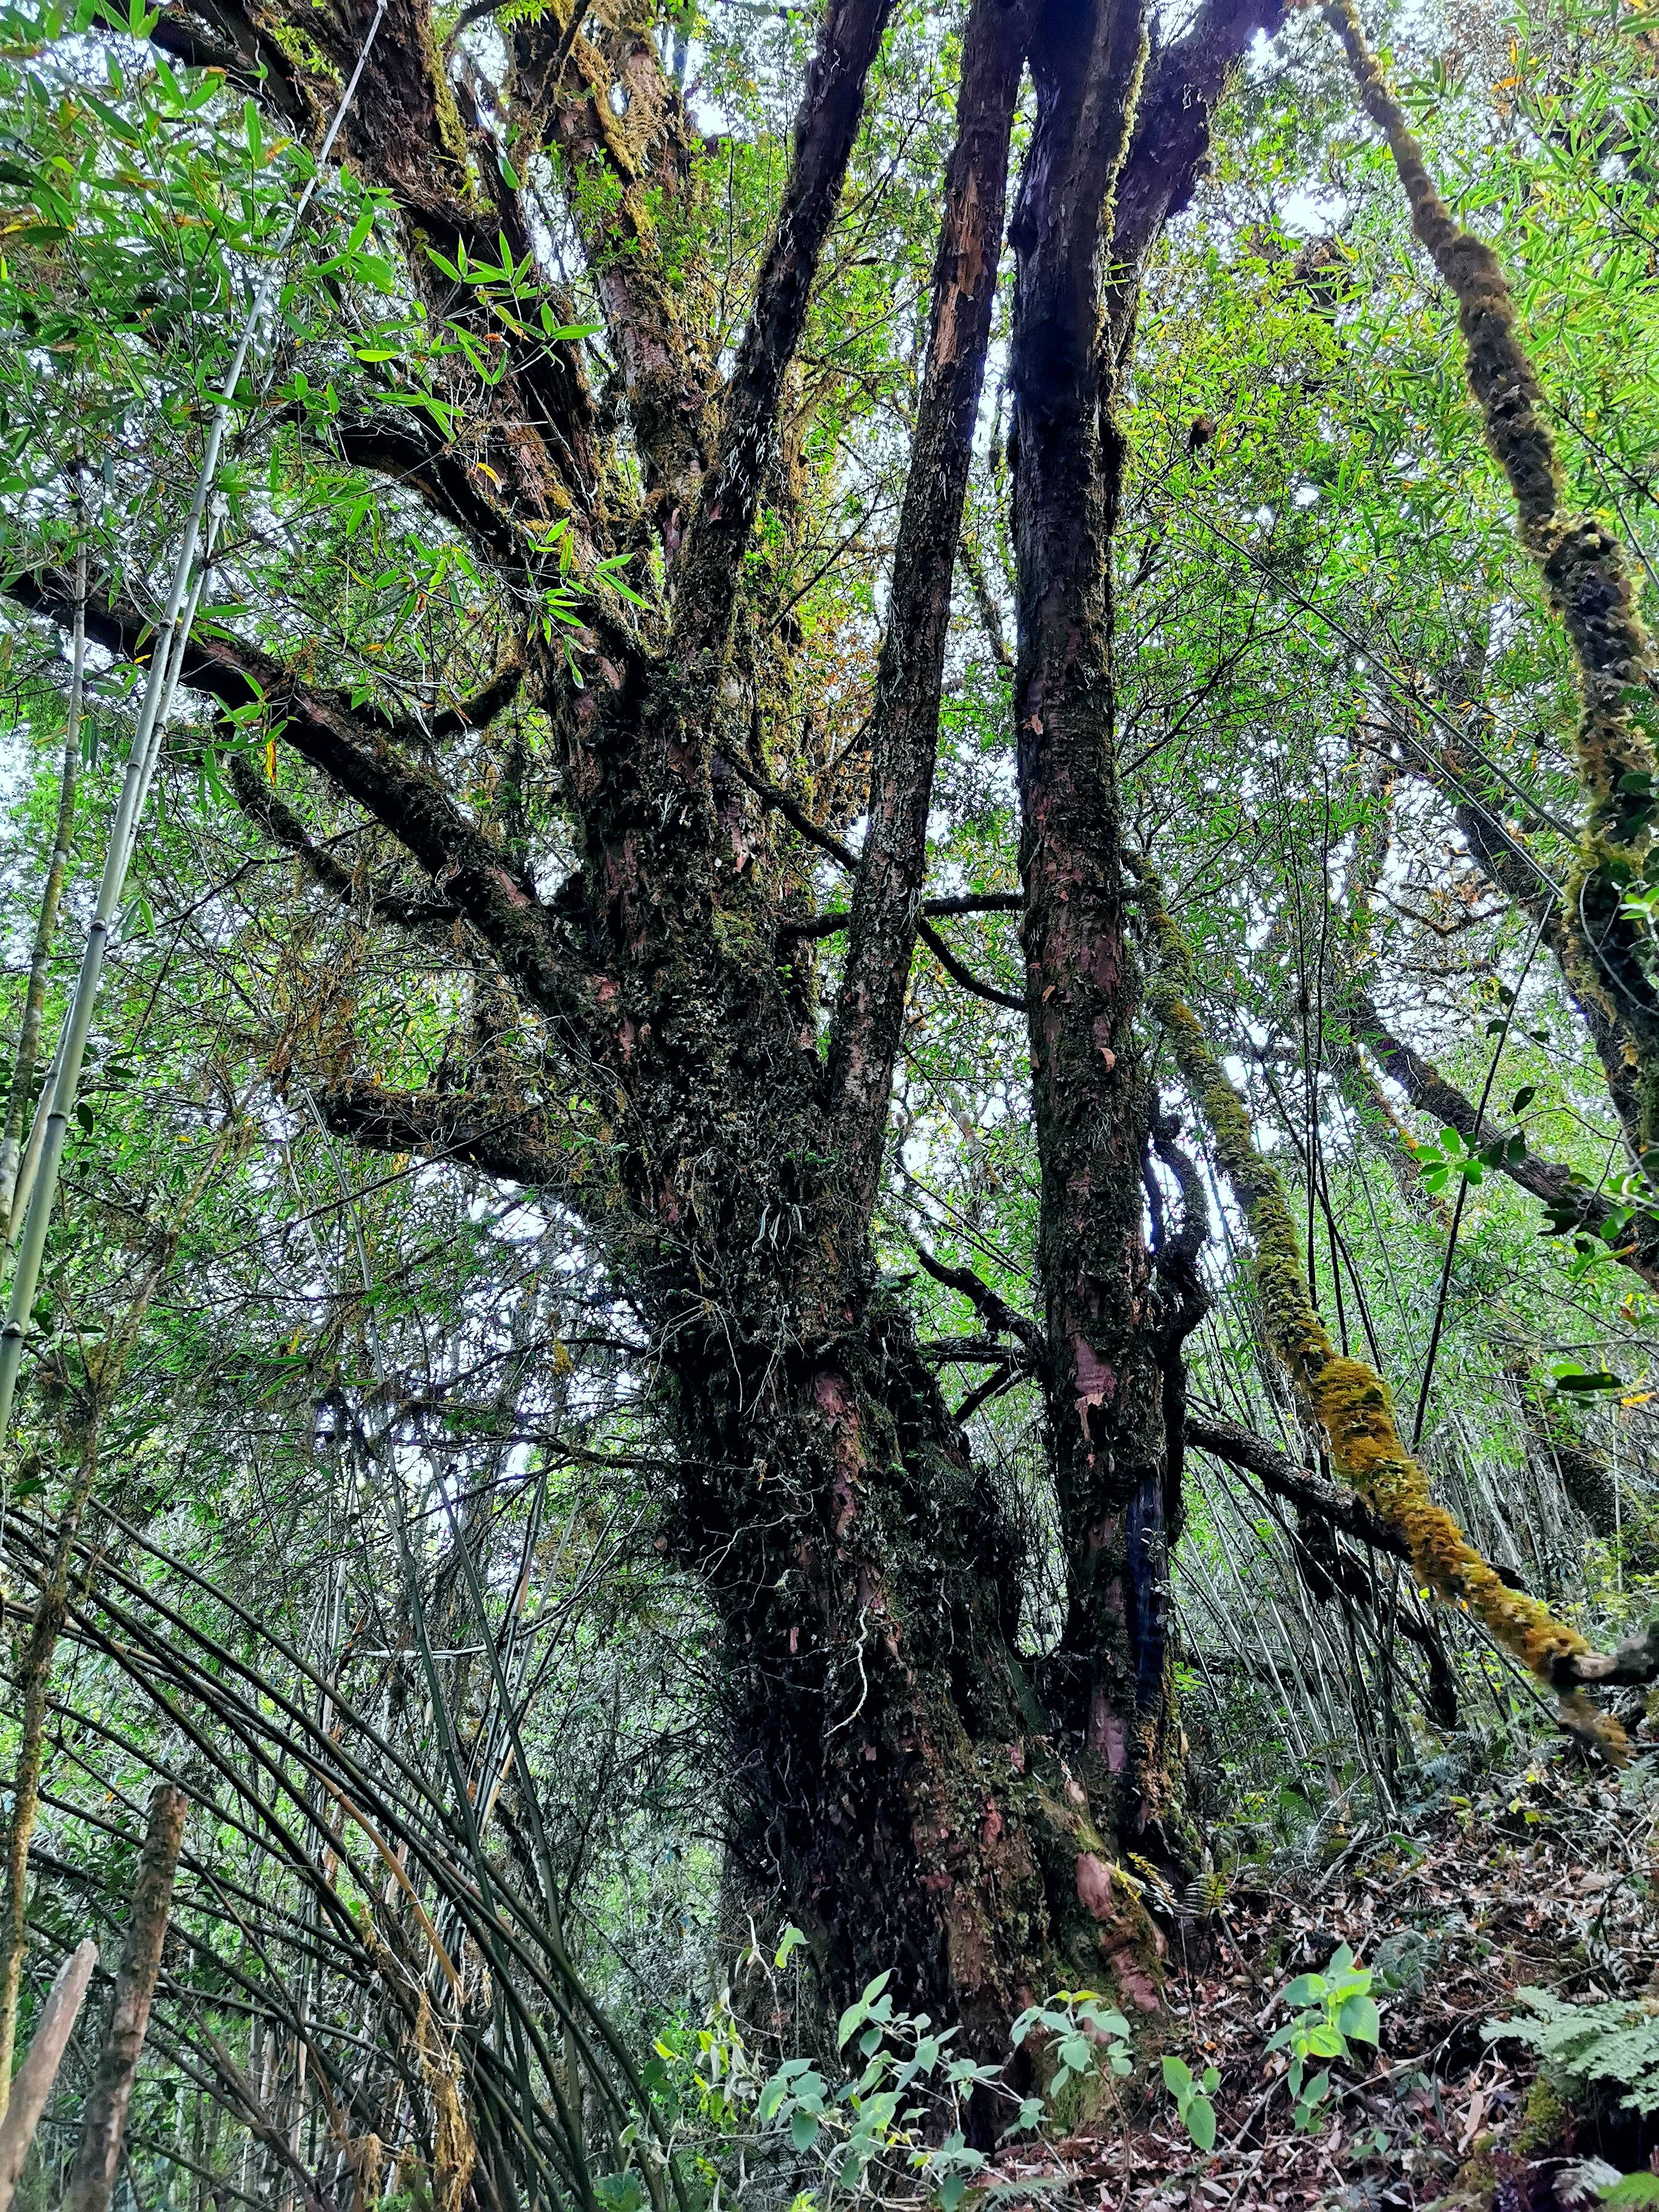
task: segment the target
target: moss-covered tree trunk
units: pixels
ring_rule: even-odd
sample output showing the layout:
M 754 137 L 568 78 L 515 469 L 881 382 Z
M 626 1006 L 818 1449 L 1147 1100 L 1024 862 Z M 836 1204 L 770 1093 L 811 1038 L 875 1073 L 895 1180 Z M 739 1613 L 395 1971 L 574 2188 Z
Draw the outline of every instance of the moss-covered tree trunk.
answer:
M 368 821 L 425 884 L 370 896 L 265 776 L 233 780 L 249 821 L 363 926 L 467 946 L 495 1006 L 514 1003 L 534 1054 L 480 1054 L 467 1077 L 412 1094 L 312 1071 L 307 1091 L 335 1127 L 386 1150 L 439 1154 L 538 1187 L 582 1223 L 646 1328 L 678 1462 L 663 1504 L 665 1541 L 705 1590 L 720 1623 L 734 1831 L 747 1878 L 816 1931 L 834 1996 L 890 1966 L 908 1997 L 999 2035 L 1011 2009 L 1058 1984 L 1110 1980 L 1151 2003 L 1158 1941 L 1113 1862 L 1156 1841 L 1169 1802 L 1169 1321 L 1141 1225 L 1152 1095 L 1140 1054 L 1113 755 L 1109 564 L 1120 455 L 1109 403 L 1145 255 L 1191 189 L 1227 70 L 1273 12 L 1259 0 L 1209 0 L 1148 73 L 1139 0 L 974 0 L 963 36 L 956 146 L 944 174 L 932 307 L 871 725 L 860 854 L 810 804 L 787 624 L 766 606 L 757 518 L 791 530 L 799 443 L 786 402 L 890 0 L 829 0 L 802 96 L 781 205 L 728 374 L 698 335 L 698 273 L 663 259 L 665 216 L 695 198 L 696 131 L 640 22 L 540 10 L 507 33 L 514 168 L 456 103 L 424 0 L 390 0 L 348 133 L 353 161 L 398 211 L 412 290 L 491 356 L 488 385 L 451 356 L 455 439 L 410 410 L 332 420 L 338 456 L 424 501 L 518 609 L 620 546 L 643 591 L 636 611 L 590 591 L 580 684 L 534 626 L 478 696 L 412 731 L 380 708 L 220 629 L 192 643 L 184 677 L 227 712 L 264 711 L 288 776 L 337 817 Z M 1060 1650 L 1038 1668 L 1021 1655 L 1018 1542 L 875 1267 L 872 1225 L 927 864 L 927 831 L 957 538 L 1001 258 L 1015 94 L 1029 64 L 1039 108 L 1015 218 L 1019 763 L 1028 1011 L 1042 1182 L 1040 1319 L 1021 1322 L 1045 1395 L 1070 1602 Z M 367 0 L 329 9 L 173 0 L 155 33 L 173 54 L 223 70 L 302 135 L 330 108 L 370 25 Z M 557 292 L 492 323 L 484 295 L 440 278 L 459 255 L 534 257 L 538 233 L 516 177 L 548 155 L 607 322 L 625 438 L 613 448 Z M 556 891 L 536 878 L 524 839 L 481 807 L 465 746 L 514 697 L 540 717 L 574 866 Z M 852 872 L 847 951 L 833 1007 L 822 1006 L 811 868 L 827 854 Z M 116 653 L 141 649 L 143 609 L 95 588 L 88 632 Z M 8 586 L 27 606 L 64 621 L 65 579 L 39 574 Z

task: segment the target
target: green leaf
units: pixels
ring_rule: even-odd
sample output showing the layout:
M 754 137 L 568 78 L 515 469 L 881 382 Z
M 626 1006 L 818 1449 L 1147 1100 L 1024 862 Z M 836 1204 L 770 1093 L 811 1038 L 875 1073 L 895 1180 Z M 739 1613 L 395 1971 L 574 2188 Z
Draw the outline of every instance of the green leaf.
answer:
M 1216 2116 L 1213 2106 L 1206 2097 L 1199 2095 L 1192 2098 L 1184 2109 L 1182 2117 L 1189 2136 L 1199 2150 L 1206 2154 L 1213 2148 L 1217 2130 Z
M 798 2151 L 804 2152 L 811 2147 L 819 2131 L 819 2121 L 817 2116 L 805 2108 L 798 2106 L 791 2116 L 789 2125 L 792 2142 Z
M 578 342 L 599 334 L 604 325 L 596 323 L 563 324 L 558 322 L 550 307 L 544 302 L 540 311 L 540 318 L 545 336 L 553 343 L 570 343 Z
M 1345 2001 L 1338 2014 L 1336 2026 L 1342 2034 L 1352 2039 L 1375 2045 L 1378 2043 L 1380 2022 L 1377 2007 L 1368 1996 L 1356 1994 Z
M 1638 2172 L 1624 2177 L 1602 2193 L 1599 2201 L 1607 2206 L 1659 2206 L 1659 2174 Z
M 1178 2097 L 1185 2096 L 1192 2090 L 1193 2077 L 1188 2064 L 1177 2057 L 1165 2055 L 1162 2060 L 1163 2078 L 1167 2091 Z

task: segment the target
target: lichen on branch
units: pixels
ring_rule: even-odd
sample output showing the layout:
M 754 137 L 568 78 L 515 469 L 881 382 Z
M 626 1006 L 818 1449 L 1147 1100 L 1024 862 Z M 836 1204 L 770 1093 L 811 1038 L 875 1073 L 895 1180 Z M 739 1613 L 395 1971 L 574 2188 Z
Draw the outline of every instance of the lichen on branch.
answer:
M 1510 1588 L 1468 1540 L 1454 1517 L 1432 1498 L 1426 1474 L 1401 1437 L 1389 1385 L 1369 1363 L 1339 1353 L 1310 1296 L 1303 1249 L 1282 1179 L 1256 1144 L 1247 1107 L 1224 1072 L 1190 1003 L 1192 971 L 1189 951 L 1150 869 L 1141 866 L 1142 908 L 1150 941 L 1146 1003 L 1167 1032 L 1180 1073 L 1211 1131 L 1218 1158 L 1255 1241 L 1256 1279 L 1267 1334 L 1304 1406 L 1326 1437 L 1334 1469 L 1380 1518 L 1404 1538 L 1418 1580 L 1445 1601 L 1458 1603 L 1482 1622 L 1498 1642 L 1562 1696 L 1562 1721 L 1618 1761 L 1626 1754 L 1626 1739 L 1617 1723 L 1591 1706 L 1578 1686 L 1578 1662 L 1594 1658 L 1587 1639 L 1531 1595 Z
M 1626 908 L 1628 888 L 1643 881 L 1654 842 L 1655 755 L 1634 708 L 1654 665 L 1620 541 L 1600 516 L 1563 513 L 1564 483 L 1540 383 L 1519 334 L 1515 304 L 1497 253 L 1485 240 L 1460 226 L 1437 191 L 1420 147 L 1365 40 L 1353 0 L 1329 0 L 1322 13 L 1343 45 L 1364 110 L 1386 137 L 1419 237 L 1457 304 L 1469 386 L 1480 410 L 1486 439 L 1516 496 L 1521 542 L 1537 566 L 1574 654 L 1581 699 L 1576 752 L 1588 809 L 1565 902 L 1570 937 L 1577 952 L 1574 987 L 1590 989 L 1624 1028 L 1638 1067 L 1643 1152 L 1659 1149 L 1659 995 L 1644 956 L 1647 926 Z

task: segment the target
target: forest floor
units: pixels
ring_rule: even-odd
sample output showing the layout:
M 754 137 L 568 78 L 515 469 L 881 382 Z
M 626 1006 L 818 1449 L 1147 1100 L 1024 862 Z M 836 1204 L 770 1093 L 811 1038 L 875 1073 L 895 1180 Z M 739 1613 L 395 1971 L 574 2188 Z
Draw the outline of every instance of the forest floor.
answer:
M 1038 2154 L 1005 2154 L 995 2162 L 1000 2202 L 1114 2212 L 1206 2212 L 1206 2207 L 1487 2208 L 1502 2212 L 1582 2212 L 1618 2172 L 1658 2166 L 1659 2123 L 1622 2112 L 1617 2089 L 1565 2108 L 1522 2045 L 1485 2038 L 1485 2023 L 1517 2012 L 1516 1990 L 1539 1985 L 1576 2001 L 1659 1996 L 1659 1759 L 1646 1757 L 1618 1778 L 1593 1771 L 1566 1746 L 1541 1751 L 1530 1765 L 1447 1800 L 1407 1830 L 1361 1827 L 1328 1838 L 1323 1864 L 1239 1880 L 1222 1913 L 1176 1939 L 1168 2000 L 1179 2016 L 1171 2045 L 1194 2069 L 1218 2069 L 1216 2148 L 1199 2157 L 1168 2100 Z M 1308 2133 L 1294 2129 L 1284 2057 L 1265 2056 L 1265 2045 L 1288 2015 L 1280 1994 L 1293 1976 L 1322 1968 L 1342 1943 L 1374 1970 L 1381 2048 L 1332 2073 L 1340 2099 Z

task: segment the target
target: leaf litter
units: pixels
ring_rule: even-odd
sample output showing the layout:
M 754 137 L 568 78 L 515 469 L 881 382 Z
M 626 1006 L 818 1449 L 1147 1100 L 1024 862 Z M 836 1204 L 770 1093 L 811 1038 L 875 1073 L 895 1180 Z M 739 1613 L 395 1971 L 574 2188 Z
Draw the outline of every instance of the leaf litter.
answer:
M 1216 2149 L 1200 2156 L 1167 2098 L 1131 2092 L 1088 2126 L 1057 2142 L 1003 2151 L 986 2175 L 997 2202 L 1121 2212 L 1202 2212 L 1206 2206 L 1318 2208 L 1318 2212 L 1381 2212 L 1382 2208 L 1488 2207 L 1498 2212 L 1578 2212 L 1620 2173 L 1659 2163 L 1659 2122 L 1621 2111 L 1616 2087 L 1565 2102 L 1524 2046 L 1482 2033 L 1492 2021 L 1527 2012 L 1517 1992 L 1536 1986 L 1571 2002 L 1659 1999 L 1659 1759 L 1642 1759 L 1620 1777 L 1589 1767 L 1576 1747 L 1561 1745 L 1391 1828 L 1376 1822 L 1326 1831 L 1315 1853 L 1237 1869 L 1213 1911 L 1182 1917 L 1170 1937 L 1168 2046 L 1193 2066 L 1218 2069 Z M 1322 1968 L 1345 1942 L 1371 1971 L 1381 2014 L 1379 2047 L 1334 2067 L 1326 2115 L 1304 2134 L 1293 2127 L 1285 2057 L 1263 2055 L 1286 2014 L 1280 1996 L 1294 1976 Z

